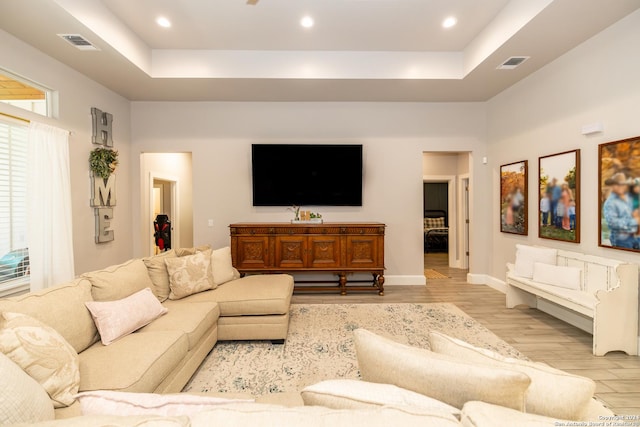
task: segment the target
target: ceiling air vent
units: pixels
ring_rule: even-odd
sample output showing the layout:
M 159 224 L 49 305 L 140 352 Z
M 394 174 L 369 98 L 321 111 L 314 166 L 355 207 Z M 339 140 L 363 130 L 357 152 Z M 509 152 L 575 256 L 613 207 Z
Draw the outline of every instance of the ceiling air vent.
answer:
M 79 34 L 58 34 L 60 37 L 77 48 L 81 50 L 92 50 L 94 51 L 99 49 L 86 39 L 86 38 Z
M 509 58 L 496 68 L 499 69 L 513 69 L 517 67 L 529 58 L 528 56 L 515 56 Z

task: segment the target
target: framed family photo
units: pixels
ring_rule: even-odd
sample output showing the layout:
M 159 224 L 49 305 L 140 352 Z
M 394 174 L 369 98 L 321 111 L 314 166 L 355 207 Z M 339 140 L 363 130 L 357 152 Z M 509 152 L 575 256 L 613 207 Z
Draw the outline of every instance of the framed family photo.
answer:
M 640 237 L 638 225 L 640 221 L 640 136 L 623 140 L 600 144 L 598 157 L 599 209 L 599 246 L 631 251 L 640 252 Z
M 546 156 L 539 157 L 539 208 L 538 223 L 539 237 L 576 243 L 580 243 L 580 150 L 574 150 Z
M 517 162 L 500 166 L 500 216 L 501 232 L 525 235 L 528 233 L 528 217 L 527 213 L 528 209 L 527 192 L 528 166 L 527 160 Z

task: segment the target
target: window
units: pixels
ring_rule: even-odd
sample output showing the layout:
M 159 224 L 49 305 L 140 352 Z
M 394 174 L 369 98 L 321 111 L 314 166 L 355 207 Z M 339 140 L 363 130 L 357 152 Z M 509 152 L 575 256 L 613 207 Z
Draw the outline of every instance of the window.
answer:
M 28 80 L 17 76 L 7 71 L 0 69 L 0 102 L 1 102 L 39 114 L 46 116 L 51 116 L 51 91 Z
M 0 295 L 5 291 L 16 288 L 22 285 L 28 284 L 29 268 L 29 262 L 27 238 L 27 153 L 28 127 L 24 124 L 20 124 L 0 119 Z

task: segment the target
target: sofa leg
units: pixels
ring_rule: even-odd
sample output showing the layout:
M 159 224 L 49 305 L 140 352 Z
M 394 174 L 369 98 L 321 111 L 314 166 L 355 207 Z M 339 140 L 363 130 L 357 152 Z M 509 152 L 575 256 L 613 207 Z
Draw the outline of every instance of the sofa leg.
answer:
M 285 343 L 285 339 L 278 339 L 276 340 L 271 340 L 271 343 L 275 345 L 280 345 Z

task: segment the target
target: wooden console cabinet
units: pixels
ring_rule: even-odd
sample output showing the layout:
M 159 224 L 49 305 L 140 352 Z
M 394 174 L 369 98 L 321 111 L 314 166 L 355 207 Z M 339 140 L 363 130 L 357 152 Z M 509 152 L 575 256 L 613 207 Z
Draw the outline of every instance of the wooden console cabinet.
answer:
M 370 223 L 333 223 L 313 224 L 269 223 L 238 223 L 230 225 L 231 248 L 233 264 L 241 273 L 331 272 L 337 274 L 339 278 L 337 286 L 328 286 L 307 285 L 294 287 L 296 291 L 339 290 L 343 296 L 350 290 L 356 291 L 373 290 L 384 296 L 384 244 L 385 224 L 372 222 Z M 347 273 L 367 272 L 373 274 L 373 279 L 368 286 L 347 285 Z M 315 283 L 310 281 L 306 282 L 297 283 Z

